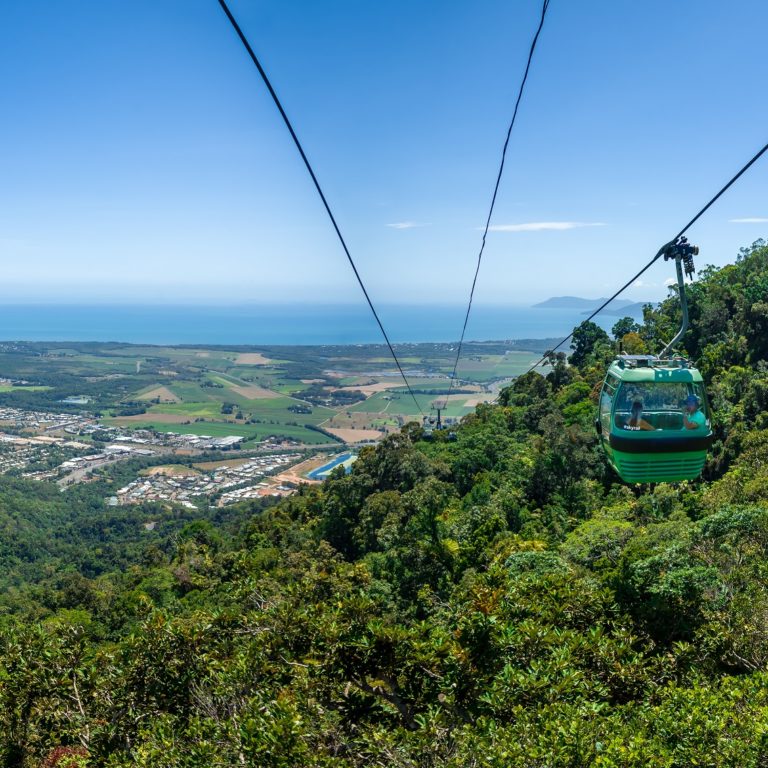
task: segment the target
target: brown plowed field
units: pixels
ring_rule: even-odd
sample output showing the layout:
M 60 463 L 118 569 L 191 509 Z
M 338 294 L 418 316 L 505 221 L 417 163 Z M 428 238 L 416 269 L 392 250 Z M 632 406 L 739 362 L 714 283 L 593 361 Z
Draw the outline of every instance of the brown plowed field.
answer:
M 242 397 L 253 400 L 262 399 L 274 399 L 282 396 L 278 393 L 255 385 L 245 386 L 239 386 L 233 385 L 229 387 L 229 389 Z
M 160 402 L 166 402 L 175 403 L 180 402 L 180 398 L 169 389 L 162 385 L 158 385 L 157 387 L 143 394 L 136 397 L 136 400 L 147 401 L 159 398 Z
M 155 422 L 173 424 L 182 424 L 192 421 L 189 415 L 183 414 L 173 414 L 156 412 L 152 411 L 144 414 L 138 414 L 130 416 L 117 417 L 113 422 L 119 424 L 137 422 Z
M 235 364 L 244 365 L 269 365 L 272 361 L 260 353 L 240 353 L 235 360 Z
M 364 440 L 377 440 L 385 436 L 380 432 L 376 430 L 360 429 L 352 429 L 336 428 L 323 427 L 329 432 L 337 436 L 346 442 L 351 443 L 360 442 Z

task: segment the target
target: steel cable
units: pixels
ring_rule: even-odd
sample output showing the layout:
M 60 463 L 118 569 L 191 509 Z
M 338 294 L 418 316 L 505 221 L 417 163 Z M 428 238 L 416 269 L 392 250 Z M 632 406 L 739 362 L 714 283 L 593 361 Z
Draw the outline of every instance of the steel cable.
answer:
M 405 373 L 370 297 L 323 191 L 294 129 L 265 71 L 247 39 L 224 0 L 219 0 L 220 5 L 258 71 L 272 98 L 288 130 L 312 180 L 356 278 L 371 311 L 383 336 L 400 374 L 419 412 L 424 417 L 424 413 L 407 379 Z
M 593 312 L 580 325 L 590 321 L 625 290 L 644 274 L 658 259 L 662 257 L 666 249 L 684 235 L 723 194 L 756 162 L 768 151 L 768 144 L 766 144 L 720 189 L 678 233 L 675 237 L 663 246 L 657 253 L 645 266 Z M 526 372 L 529 373 L 546 360 L 548 356 L 556 351 L 573 337 L 573 331 L 553 348 L 546 353 Z
M 504 142 L 500 164 L 478 255 L 467 308 L 449 385 L 448 395 L 449 397 L 454 383 L 463 345 L 484 250 L 492 216 L 494 210 L 504 168 L 507 150 L 529 73 L 533 57 L 539 37 L 543 27 L 550 0 L 544 0 L 539 23 L 531 44 L 523 77 L 519 89 L 513 113 Z

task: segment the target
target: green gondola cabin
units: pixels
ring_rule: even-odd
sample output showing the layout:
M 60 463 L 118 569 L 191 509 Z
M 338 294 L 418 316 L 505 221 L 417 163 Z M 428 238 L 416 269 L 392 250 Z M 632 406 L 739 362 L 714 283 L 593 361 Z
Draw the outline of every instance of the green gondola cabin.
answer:
M 629 483 L 670 482 L 696 479 L 701 473 L 713 438 L 708 404 L 701 374 L 683 358 L 661 359 L 648 355 L 620 355 L 609 368 L 601 391 L 597 427 L 607 458 L 622 480 Z

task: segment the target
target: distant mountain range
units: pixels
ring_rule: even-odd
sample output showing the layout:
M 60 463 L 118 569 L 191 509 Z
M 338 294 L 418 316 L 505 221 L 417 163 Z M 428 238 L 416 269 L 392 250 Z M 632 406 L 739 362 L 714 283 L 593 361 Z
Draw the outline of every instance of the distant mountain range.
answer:
M 606 301 L 607 297 L 593 299 L 571 296 L 561 296 L 559 297 L 552 297 L 542 302 L 532 305 L 533 308 L 556 309 L 568 309 L 581 310 L 583 314 L 588 314 L 599 307 Z M 608 315 L 627 316 L 641 316 L 644 304 L 653 302 L 634 302 L 624 299 L 615 299 L 603 312 Z

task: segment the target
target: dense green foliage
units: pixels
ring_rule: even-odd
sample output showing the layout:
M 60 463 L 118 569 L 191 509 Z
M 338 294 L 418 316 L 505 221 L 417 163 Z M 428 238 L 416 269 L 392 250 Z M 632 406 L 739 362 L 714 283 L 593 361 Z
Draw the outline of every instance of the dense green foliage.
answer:
M 585 325 L 576 335 L 571 365 L 556 355 L 546 377 L 529 373 L 503 392 L 498 405 L 481 406 L 458 427 L 455 441 L 440 431 L 427 441 L 416 424 L 362 452 L 350 475 L 339 470 L 321 487 L 308 488 L 268 509 L 241 507 L 226 521 L 195 521 L 144 541 L 126 532 L 122 549 L 109 550 L 105 526 L 121 525 L 120 514 L 95 509 L 83 518 L 63 508 L 85 502 L 6 483 L 2 488 L 0 565 L 20 581 L 34 565 L 48 574 L 8 605 L 0 630 L 0 763 L 11 766 L 65 765 L 146 766 L 573 766 L 765 766 L 768 760 L 768 248 L 758 244 L 725 269 L 708 269 L 691 289 L 692 326 L 683 343 L 704 372 L 716 415 L 717 443 L 701 483 L 629 487 L 618 482 L 600 454 L 593 425 L 597 391 L 612 348 L 607 335 Z M 644 324 L 617 323 L 613 334 L 656 350 L 672 335 L 679 309 L 672 299 L 646 311 Z M 48 539 L 53 531 L 80 531 L 82 554 L 65 563 Z

